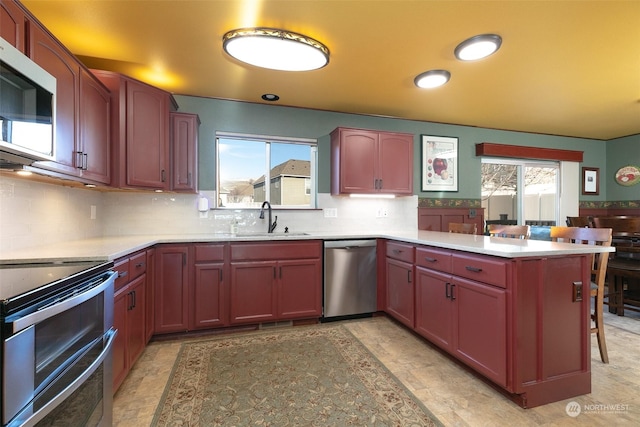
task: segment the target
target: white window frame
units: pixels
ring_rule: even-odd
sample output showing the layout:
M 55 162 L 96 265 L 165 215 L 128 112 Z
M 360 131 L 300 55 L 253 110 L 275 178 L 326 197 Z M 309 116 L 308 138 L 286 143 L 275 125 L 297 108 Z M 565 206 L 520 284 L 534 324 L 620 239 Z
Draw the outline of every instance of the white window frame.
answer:
M 227 139 L 246 140 L 259 141 L 267 144 L 267 152 L 265 168 L 266 174 L 264 189 L 266 193 L 265 200 L 270 200 L 270 187 L 269 183 L 270 161 L 270 143 L 290 144 L 307 145 L 310 147 L 310 167 L 311 195 L 309 205 L 299 205 L 295 206 L 289 205 L 277 205 L 273 208 L 282 209 L 315 209 L 317 206 L 317 184 L 318 180 L 317 173 L 317 139 L 273 136 L 254 134 L 248 134 L 231 132 L 219 131 L 216 135 L 216 191 L 220 192 L 220 172 L 219 163 L 220 155 L 218 142 L 220 138 Z M 227 208 L 219 205 L 219 196 L 216 201 L 216 208 L 221 209 Z M 229 209 L 238 209 L 238 207 L 233 207 Z

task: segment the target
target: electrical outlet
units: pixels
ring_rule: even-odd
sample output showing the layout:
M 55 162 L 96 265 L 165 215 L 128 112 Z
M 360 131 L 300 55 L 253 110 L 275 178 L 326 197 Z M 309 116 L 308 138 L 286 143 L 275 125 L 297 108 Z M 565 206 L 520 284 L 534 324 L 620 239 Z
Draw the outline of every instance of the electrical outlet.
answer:
M 326 218 L 335 218 L 338 216 L 337 209 L 338 208 L 326 208 L 324 209 L 323 210 L 325 219 Z
M 477 213 L 476 209 L 469 209 L 469 218 L 474 218 L 476 217 Z
M 389 217 L 388 211 L 386 208 L 381 208 L 376 211 L 376 217 L 379 218 Z

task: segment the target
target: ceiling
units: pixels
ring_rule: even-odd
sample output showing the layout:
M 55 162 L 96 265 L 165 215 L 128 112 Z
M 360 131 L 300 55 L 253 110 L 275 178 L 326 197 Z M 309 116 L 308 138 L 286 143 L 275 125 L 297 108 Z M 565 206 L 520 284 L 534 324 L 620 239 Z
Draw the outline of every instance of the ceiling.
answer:
M 268 92 L 281 96 L 278 105 L 527 132 L 607 140 L 640 133 L 640 1 L 497 1 L 219 0 L 182 1 L 72 0 L 58 1 L 24 0 L 23 4 L 72 52 L 90 67 L 117 71 L 178 94 L 262 103 L 261 95 Z M 302 33 L 323 42 L 331 51 L 330 63 L 322 69 L 297 73 L 259 69 L 232 59 L 222 49 L 221 37 L 231 29 L 255 26 L 274 27 Z M 457 44 L 473 35 L 496 32 L 504 39 L 500 51 L 484 60 L 462 63 L 452 54 Z M 431 69 L 447 69 L 453 74 L 448 84 L 436 89 L 418 89 L 413 82 L 416 75 Z

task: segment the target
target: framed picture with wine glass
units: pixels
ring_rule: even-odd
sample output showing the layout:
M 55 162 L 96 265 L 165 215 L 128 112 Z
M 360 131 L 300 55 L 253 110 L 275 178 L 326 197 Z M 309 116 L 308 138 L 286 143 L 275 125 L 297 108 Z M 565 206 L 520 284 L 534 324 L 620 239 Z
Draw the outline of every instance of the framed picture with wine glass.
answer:
M 452 137 L 421 135 L 421 191 L 454 192 L 458 192 L 458 138 Z

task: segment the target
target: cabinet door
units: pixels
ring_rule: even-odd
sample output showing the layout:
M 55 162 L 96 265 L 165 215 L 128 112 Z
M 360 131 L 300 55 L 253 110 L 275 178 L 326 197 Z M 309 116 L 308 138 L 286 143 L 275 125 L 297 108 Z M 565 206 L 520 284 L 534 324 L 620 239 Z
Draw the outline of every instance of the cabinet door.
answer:
M 334 179 L 337 179 L 339 183 L 338 193 L 374 193 L 378 191 L 375 187 L 377 176 L 376 172 L 377 164 L 377 157 L 378 135 L 376 132 L 370 132 L 358 130 L 341 130 L 339 133 L 339 141 L 332 141 L 332 150 L 338 150 L 332 154 L 338 158 L 334 160 L 332 167 L 339 169 L 331 173 L 338 174 L 337 178 L 334 174 Z M 333 144 L 338 144 L 334 148 Z
M 450 275 L 423 268 L 416 267 L 416 305 L 415 328 L 418 333 L 443 349 L 450 351 L 452 346 L 453 338 L 453 312 L 454 302 L 450 299 L 452 279 Z
M 191 329 L 197 329 L 221 326 L 227 326 L 226 303 L 226 293 L 224 287 L 224 263 L 201 263 L 194 266 L 194 280 L 192 297 L 192 322 Z
M 277 267 L 276 262 L 267 261 L 263 262 L 245 262 L 231 263 L 230 317 L 231 324 L 246 323 L 256 323 L 273 321 L 277 318 L 275 312 L 277 291 L 275 282 Z
M 177 191 L 188 192 L 197 192 L 197 155 L 198 129 L 199 121 L 198 116 L 194 114 L 178 113 L 171 113 L 171 135 L 172 169 L 171 173 L 172 177 L 172 189 Z
M 407 263 L 387 258 L 387 312 L 391 314 L 396 319 L 410 328 L 414 328 L 414 297 L 413 268 L 412 264 Z
M 33 60 L 56 78 L 57 90 L 56 94 L 55 145 L 54 153 L 56 162 L 36 162 L 36 166 L 62 172 L 73 175 L 79 175 L 82 158 L 76 143 L 77 117 L 79 97 L 78 95 L 80 67 L 74 58 L 52 37 L 44 30 L 36 24 L 30 25 L 31 47 L 30 55 Z
M 112 353 L 113 379 L 113 392 L 115 393 L 128 373 L 127 338 L 127 311 L 129 298 L 128 297 L 129 287 L 126 286 L 114 294 L 114 323 L 113 327 L 118 331 L 114 341 Z
M 156 249 L 155 287 L 154 291 L 155 309 L 155 333 L 167 333 L 184 331 L 188 330 L 188 247 L 184 246 L 170 246 L 161 246 Z
M 319 259 L 303 260 L 280 261 L 278 264 L 278 319 L 303 318 L 321 317 L 322 313 L 322 289 L 321 280 L 322 274 L 321 267 L 321 263 Z
M 145 293 L 146 297 L 146 313 L 145 317 L 146 341 L 148 343 L 154 333 L 154 327 L 155 313 L 154 300 L 155 278 L 155 249 L 148 249 L 146 253 L 147 270 L 146 271 L 147 278 L 146 279 L 146 289 Z
M 169 156 L 168 143 L 168 118 L 169 114 L 167 94 L 157 89 L 133 80 L 127 80 L 127 139 L 126 148 L 127 170 L 127 186 L 160 189 L 169 189 L 168 172 L 167 168 Z
M 379 180 L 378 191 L 385 193 L 400 194 L 413 194 L 413 136 L 380 132 L 379 139 L 378 172 L 377 176 Z
M 25 35 L 26 15 L 24 12 L 14 0 L 2 0 L 0 3 L 0 36 L 23 53 L 26 53 Z
M 452 295 L 454 306 L 454 355 L 488 378 L 500 385 L 506 386 L 507 369 L 506 364 L 506 290 L 463 279 L 454 277 Z
M 146 287 L 146 274 L 135 279 L 129 286 L 128 298 L 127 329 L 128 368 L 131 368 L 143 351 L 146 344 L 146 322 L 145 324 L 146 297 L 145 293 Z
M 111 180 L 110 155 L 110 94 L 102 85 L 98 83 L 90 73 L 83 69 L 80 75 L 80 101 L 79 134 L 82 159 L 82 177 L 108 185 Z

